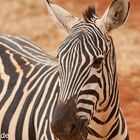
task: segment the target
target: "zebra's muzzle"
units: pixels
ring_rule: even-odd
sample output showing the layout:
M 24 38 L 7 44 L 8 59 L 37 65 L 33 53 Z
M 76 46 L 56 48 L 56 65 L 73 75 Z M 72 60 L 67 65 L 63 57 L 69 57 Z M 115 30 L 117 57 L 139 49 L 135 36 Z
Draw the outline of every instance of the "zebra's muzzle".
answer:
M 57 105 L 54 113 L 53 116 L 51 124 L 52 131 L 56 137 L 60 139 L 61 140 L 86 140 L 87 136 L 87 133 L 85 125 L 86 121 L 82 118 L 81 117 L 77 118 L 76 115 L 76 104 L 74 100 L 75 99 L 71 99 L 70 101 L 65 104 L 60 103 L 60 104 Z

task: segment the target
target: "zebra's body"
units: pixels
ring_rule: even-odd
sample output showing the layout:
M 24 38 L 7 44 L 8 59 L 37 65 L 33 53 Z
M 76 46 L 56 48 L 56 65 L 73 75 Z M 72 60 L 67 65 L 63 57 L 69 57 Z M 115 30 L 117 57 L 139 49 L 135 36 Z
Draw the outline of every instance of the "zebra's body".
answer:
M 84 19 L 80 20 L 58 6 L 46 0 L 46 3 L 50 12 L 69 33 L 67 37 L 61 45 L 58 52 L 58 57 L 54 58 L 48 55 L 37 46 L 34 44 L 22 38 L 13 36 L 3 35 L 0 36 L 0 112 L 0 134 L 5 133 L 9 135 L 9 140 L 53 140 L 57 139 L 64 140 L 129 140 L 126 123 L 120 108 L 118 93 L 119 91 L 117 79 L 116 60 L 115 50 L 112 38 L 108 34 L 112 29 L 117 28 L 124 23 L 128 14 L 129 8 L 130 7 L 129 0 L 114 0 L 102 18 L 97 18 L 94 12 L 96 10 L 90 7 L 84 14 Z
M 47 139 L 52 140 L 54 139 L 50 128 L 51 114 L 52 116 L 53 109 L 57 100 L 59 90 L 58 69 L 58 64 L 56 59 L 51 57 L 43 52 L 40 48 L 24 39 L 18 37 L 10 36 L 0 36 L 0 96 L 0 134 L 5 133 L 9 135 L 9 140 L 33 140 L 38 139 L 36 140 Z

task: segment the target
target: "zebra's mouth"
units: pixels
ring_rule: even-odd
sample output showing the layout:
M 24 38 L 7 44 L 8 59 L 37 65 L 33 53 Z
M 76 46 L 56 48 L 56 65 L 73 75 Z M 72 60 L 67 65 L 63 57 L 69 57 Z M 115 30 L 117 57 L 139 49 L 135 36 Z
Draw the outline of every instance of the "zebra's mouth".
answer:
M 77 121 L 76 125 L 71 125 L 71 127 L 66 123 L 62 125 L 54 124 L 58 127 L 56 128 L 57 130 L 53 131 L 55 136 L 60 140 L 86 140 L 87 138 L 87 132 L 88 134 L 86 127 L 85 120 L 77 120 Z M 60 130 L 61 128 L 61 131 L 58 130 Z

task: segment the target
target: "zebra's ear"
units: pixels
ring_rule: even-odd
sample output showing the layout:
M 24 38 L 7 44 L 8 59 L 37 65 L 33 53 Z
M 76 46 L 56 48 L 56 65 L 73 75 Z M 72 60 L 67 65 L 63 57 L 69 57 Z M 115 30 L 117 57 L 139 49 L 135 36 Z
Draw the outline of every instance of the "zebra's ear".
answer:
M 123 24 L 125 22 L 129 12 L 130 8 L 130 4 L 129 0 L 113 0 L 113 1 L 108 8 L 105 13 L 102 17 L 102 18 L 97 21 L 97 24 L 106 32 L 108 32 L 112 30 L 113 29 L 117 28 Z
M 70 13 L 64 9 L 48 0 L 44 0 L 47 6 L 49 12 L 53 17 L 56 21 L 57 22 L 58 22 L 61 27 L 64 27 L 68 32 L 78 21 L 80 19 L 74 16 Z

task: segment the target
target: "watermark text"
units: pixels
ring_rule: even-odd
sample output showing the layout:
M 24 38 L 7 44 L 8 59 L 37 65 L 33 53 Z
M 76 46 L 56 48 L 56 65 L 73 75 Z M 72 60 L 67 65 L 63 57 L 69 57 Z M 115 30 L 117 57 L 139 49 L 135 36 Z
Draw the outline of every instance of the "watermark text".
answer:
M 9 138 L 9 134 L 4 132 L 0 134 L 0 139 L 8 139 Z

